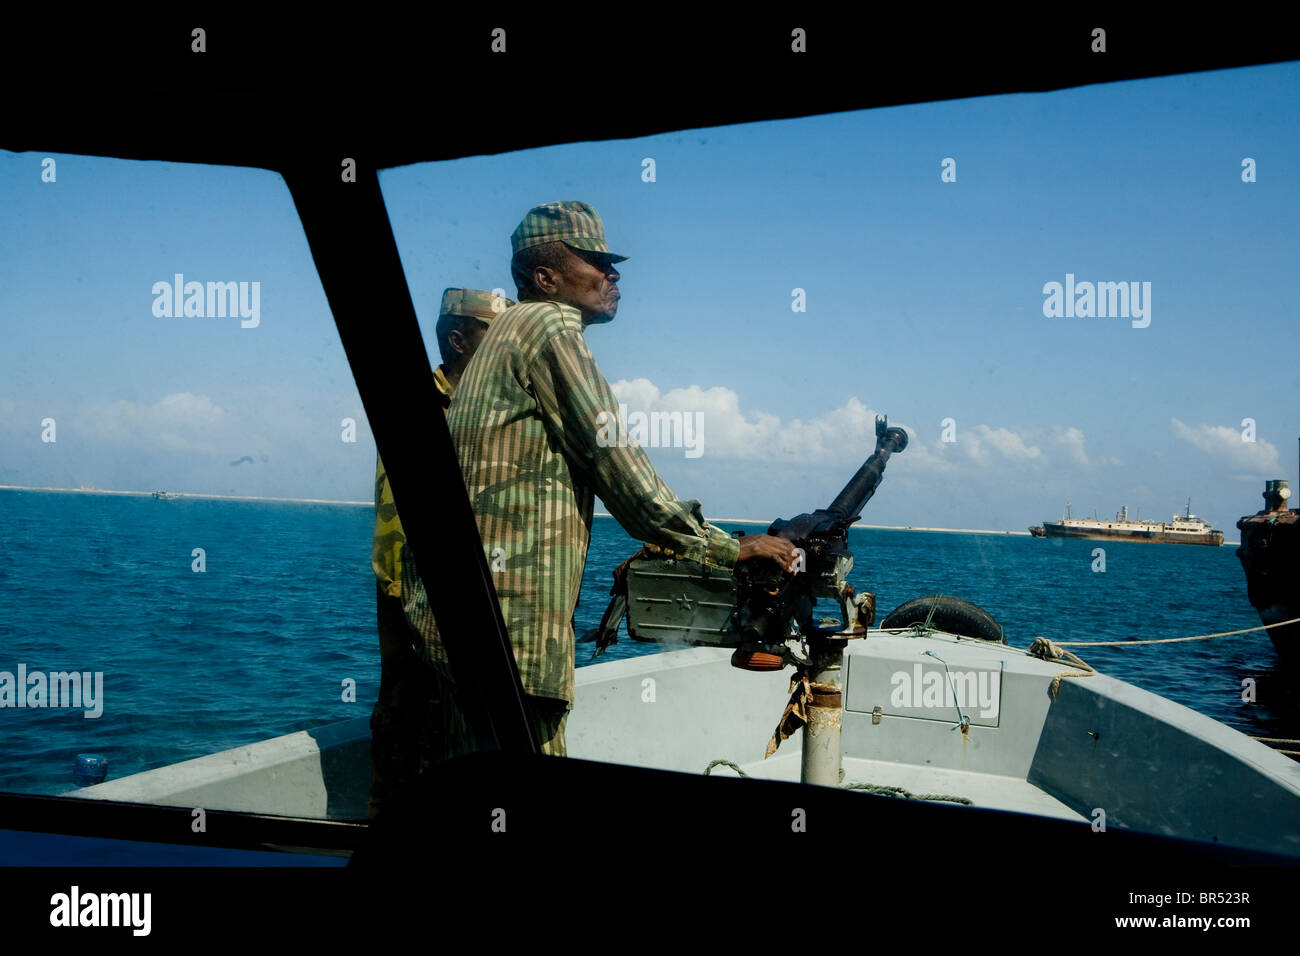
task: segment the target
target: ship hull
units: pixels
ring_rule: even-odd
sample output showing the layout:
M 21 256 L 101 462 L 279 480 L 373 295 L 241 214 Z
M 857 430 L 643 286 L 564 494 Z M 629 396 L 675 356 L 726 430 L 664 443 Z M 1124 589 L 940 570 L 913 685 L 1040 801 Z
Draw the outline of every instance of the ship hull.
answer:
M 1242 517 L 1237 526 L 1241 533 L 1240 545 L 1236 553 L 1241 562 L 1247 578 L 1249 600 L 1259 614 L 1262 623 L 1268 626 L 1268 634 L 1281 658 L 1289 665 L 1300 664 L 1300 623 L 1278 627 L 1274 625 L 1300 616 L 1300 511 L 1292 510 Z
M 1077 528 L 1058 523 L 1044 522 L 1044 537 L 1070 538 L 1111 541 L 1136 541 L 1141 542 L 1219 546 L 1223 544 L 1223 533 L 1219 531 L 1200 533 L 1174 533 L 1151 530 L 1103 529 Z

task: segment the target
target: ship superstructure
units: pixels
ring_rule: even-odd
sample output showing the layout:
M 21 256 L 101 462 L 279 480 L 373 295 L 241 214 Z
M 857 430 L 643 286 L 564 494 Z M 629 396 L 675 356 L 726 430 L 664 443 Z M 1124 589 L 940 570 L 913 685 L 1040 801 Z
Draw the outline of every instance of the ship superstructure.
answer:
M 1127 506 L 1122 507 L 1113 520 L 1093 518 L 1073 518 L 1068 502 L 1065 515 L 1057 522 L 1044 521 L 1040 534 L 1038 528 L 1030 528 L 1034 536 L 1076 538 L 1106 540 L 1122 540 L 1219 546 L 1223 544 L 1224 536 L 1222 531 L 1213 528 L 1204 520 L 1190 513 L 1190 498 L 1185 513 L 1173 516 L 1169 522 L 1128 518 Z

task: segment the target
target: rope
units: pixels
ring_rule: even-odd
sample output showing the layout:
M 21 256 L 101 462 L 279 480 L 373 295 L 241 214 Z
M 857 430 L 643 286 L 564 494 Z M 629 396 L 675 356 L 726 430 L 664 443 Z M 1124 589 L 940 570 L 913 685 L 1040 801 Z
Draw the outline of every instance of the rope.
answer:
M 964 797 L 942 794 L 914 794 L 901 787 L 895 787 L 861 783 L 841 785 L 843 789 L 860 790 L 873 793 L 890 795 L 910 799 L 956 802 L 960 804 L 974 806 L 973 801 Z
M 1300 745 L 1300 740 L 1285 738 L 1274 738 L 1251 735 L 1251 739 L 1264 743 L 1276 752 L 1291 757 L 1300 758 L 1300 750 L 1292 749 L 1288 749 L 1289 746 Z M 1288 745 L 1288 747 L 1280 747 L 1272 746 L 1276 744 Z
M 1053 699 L 1057 698 L 1061 679 L 1069 677 L 1087 677 L 1096 675 L 1097 671 L 1073 653 L 1061 649 L 1068 647 L 1092 647 L 1161 644 L 1200 640 L 1239 635 L 1300 622 L 1300 617 L 1276 624 L 1201 635 L 1173 638 L 1115 641 L 1087 641 L 1053 642 L 1041 636 L 1036 638 L 1027 653 L 1045 660 L 1063 660 L 1084 670 L 1058 674 L 1053 680 L 1051 687 Z
M 900 787 L 894 787 L 861 783 L 863 784 L 842 784 L 843 789 L 859 790 L 911 799 L 955 802 L 966 805 L 973 805 L 973 801 L 964 797 L 941 794 L 914 794 Z M 710 775 L 714 767 L 721 765 L 734 770 L 742 777 L 750 778 L 750 775 L 733 762 L 723 759 L 718 759 L 710 762 L 703 775 Z
M 1115 641 L 1085 641 L 1053 642 L 1041 636 L 1035 638 L 1029 649 L 1025 650 L 1008 645 L 1001 645 L 1004 649 L 1036 657 L 1045 661 L 1062 661 L 1081 670 L 1058 673 L 1052 680 L 1051 689 L 1053 700 L 1058 698 L 1060 681 L 1065 678 L 1085 678 L 1099 675 L 1094 668 L 1075 654 L 1062 648 L 1161 644 L 1228 637 L 1300 623 L 1300 617 L 1272 624 L 1223 632 L 1175 638 Z M 965 798 L 933 794 L 914 795 L 904 789 L 867 784 L 850 784 L 843 787 L 878 793 L 893 793 L 907 798 L 951 801 L 971 805 L 971 801 Z M 913 623 L 905 628 L 889 629 L 885 633 L 897 634 L 910 632 L 917 636 L 926 636 L 937 604 L 936 599 L 924 623 Z M 709 776 L 713 768 L 720 765 L 734 769 L 742 778 L 751 776 L 733 762 L 725 760 L 713 760 L 703 773 Z M 1300 740 L 1279 738 L 1252 737 L 1266 743 L 1300 744 Z M 1277 752 L 1300 757 L 1300 751 L 1274 748 Z M 947 664 L 930 651 L 924 652 L 943 663 L 947 674 Z M 958 706 L 958 713 L 964 724 L 967 720 Z
M 1059 673 L 1052 679 L 1051 692 L 1053 700 L 1057 699 L 1061 680 L 1068 677 L 1089 677 L 1097 675 L 1097 671 L 1072 652 L 1062 650 L 1062 645 L 1054 643 L 1040 636 L 1036 638 L 1027 653 L 1032 656 L 1048 661 L 1064 661 L 1083 670 Z
M 930 607 L 924 622 L 914 622 L 903 629 L 912 632 L 915 636 L 922 637 L 928 636 L 932 632 L 931 625 L 941 594 L 936 596 Z
M 1156 644 L 1208 639 L 1230 636 L 1234 636 L 1275 627 L 1280 627 L 1300 622 L 1300 617 L 1289 620 L 1267 625 L 1231 631 L 1184 637 L 1159 639 L 1089 642 L 1078 641 L 1070 642 L 1056 642 L 1056 647 L 1077 646 L 1118 646 L 1148 644 Z
M 1230 631 L 1184 637 L 1157 639 L 1110 641 L 1087 641 L 1053 642 L 1055 647 L 1086 646 L 1122 646 L 1169 643 L 1233 636 L 1300 623 L 1300 617 L 1272 624 Z M 877 629 L 877 633 L 903 634 L 909 631 L 923 636 L 926 632 L 926 626 L 917 622 L 903 628 Z M 1004 649 L 1026 653 L 1024 650 L 1008 645 L 1003 645 Z
M 1062 650 L 1067 647 L 1091 647 L 1163 644 L 1235 636 L 1300 623 L 1300 617 L 1272 624 L 1209 634 L 1172 638 L 1113 641 L 1085 641 L 1053 642 L 1041 636 L 1036 638 L 1028 650 L 1002 645 L 1006 649 L 1049 661 L 1061 660 L 1082 669 L 1077 671 L 1060 673 L 1053 679 L 1051 687 L 1053 699 L 1057 698 L 1060 682 L 1063 678 L 1096 676 L 1098 672 L 1090 665 L 1071 652 Z M 877 629 L 892 634 L 903 634 L 909 632 L 916 636 L 926 636 L 928 632 L 929 617 L 925 624 L 914 623 L 905 628 Z
M 734 770 L 742 777 L 750 778 L 750 775 L 744 771 L 737 765 L 730 761 L 722 759 L 712 761 L 704 771 L 704 775 L 710 775 L 713 768 L 717 766 L 722 765 Z
M 940 596 L 936 595 L 934 600 L 930 608 L 923 626 L 927 631 L 930 627 L 938 602 Z

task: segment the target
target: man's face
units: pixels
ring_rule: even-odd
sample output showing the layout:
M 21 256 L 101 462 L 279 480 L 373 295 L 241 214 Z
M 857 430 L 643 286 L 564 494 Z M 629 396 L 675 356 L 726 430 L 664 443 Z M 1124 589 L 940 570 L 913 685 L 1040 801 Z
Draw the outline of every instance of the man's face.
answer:
M 470 319 L 466 324 L 465 330 L 461 333 L 465 342 L 464 354 L 467 359 L 472 356 L 479 346 L 484 335 L 489 327 L 487 323 L 477 319 Z
M 447 336 L 453 352 L 458 356 L 453 365 L 461 369 L 477 349 L 484 335 L 489 327 L 487 323 L 473 318 L 469 318 L 465 321 L 463 329 L 452 330 Z
M 615 316 L 621 294 L 617 286 L 620 275 L 606 254 L 573 249 L 564 244 L 566 268 L 562 271 L 552 271 L 554 278 L 554 291 L 548 290 L 551 297 L 579 309 L 583 315 L 585 324 L 597 324 L 611 321 Z

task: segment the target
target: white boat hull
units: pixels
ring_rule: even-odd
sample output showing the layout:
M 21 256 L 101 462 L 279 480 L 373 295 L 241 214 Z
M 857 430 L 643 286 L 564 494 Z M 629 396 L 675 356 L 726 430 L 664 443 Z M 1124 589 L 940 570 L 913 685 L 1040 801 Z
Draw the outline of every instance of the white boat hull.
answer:
M 1209 717 L 1105 675 L 1063 678 L 1053 699 L 1053 678 L 1075 669 L 1039 660 L 1002 645 L 941 634 L 873 633 L 849 643 L 844 674 L 843 784 L 901 788 L 911 793 L 960 797 L 976 806 L 1127 828 L 1300 857 L 1300 764 Z M 715 760 L 731 761 L 752 777 L 798 780 L 800 735 L 785 741 L 770 760 L 762 757 L 788 696 L 789 672 L 755 673 L 732 668 L 727 648 L 694 648 L 587 666 L 577 672 L 577 701 L 566 734 L 570 756 L 700 774 Z M 73 791 L 83 797 L 333 819 L 364 819 L 369 775 L 369 717 L 359 717 Z M 971 720 L 966 734 L 959 729 L 959 711 Z M 734 774 L 722 765 L 712 773 Z

